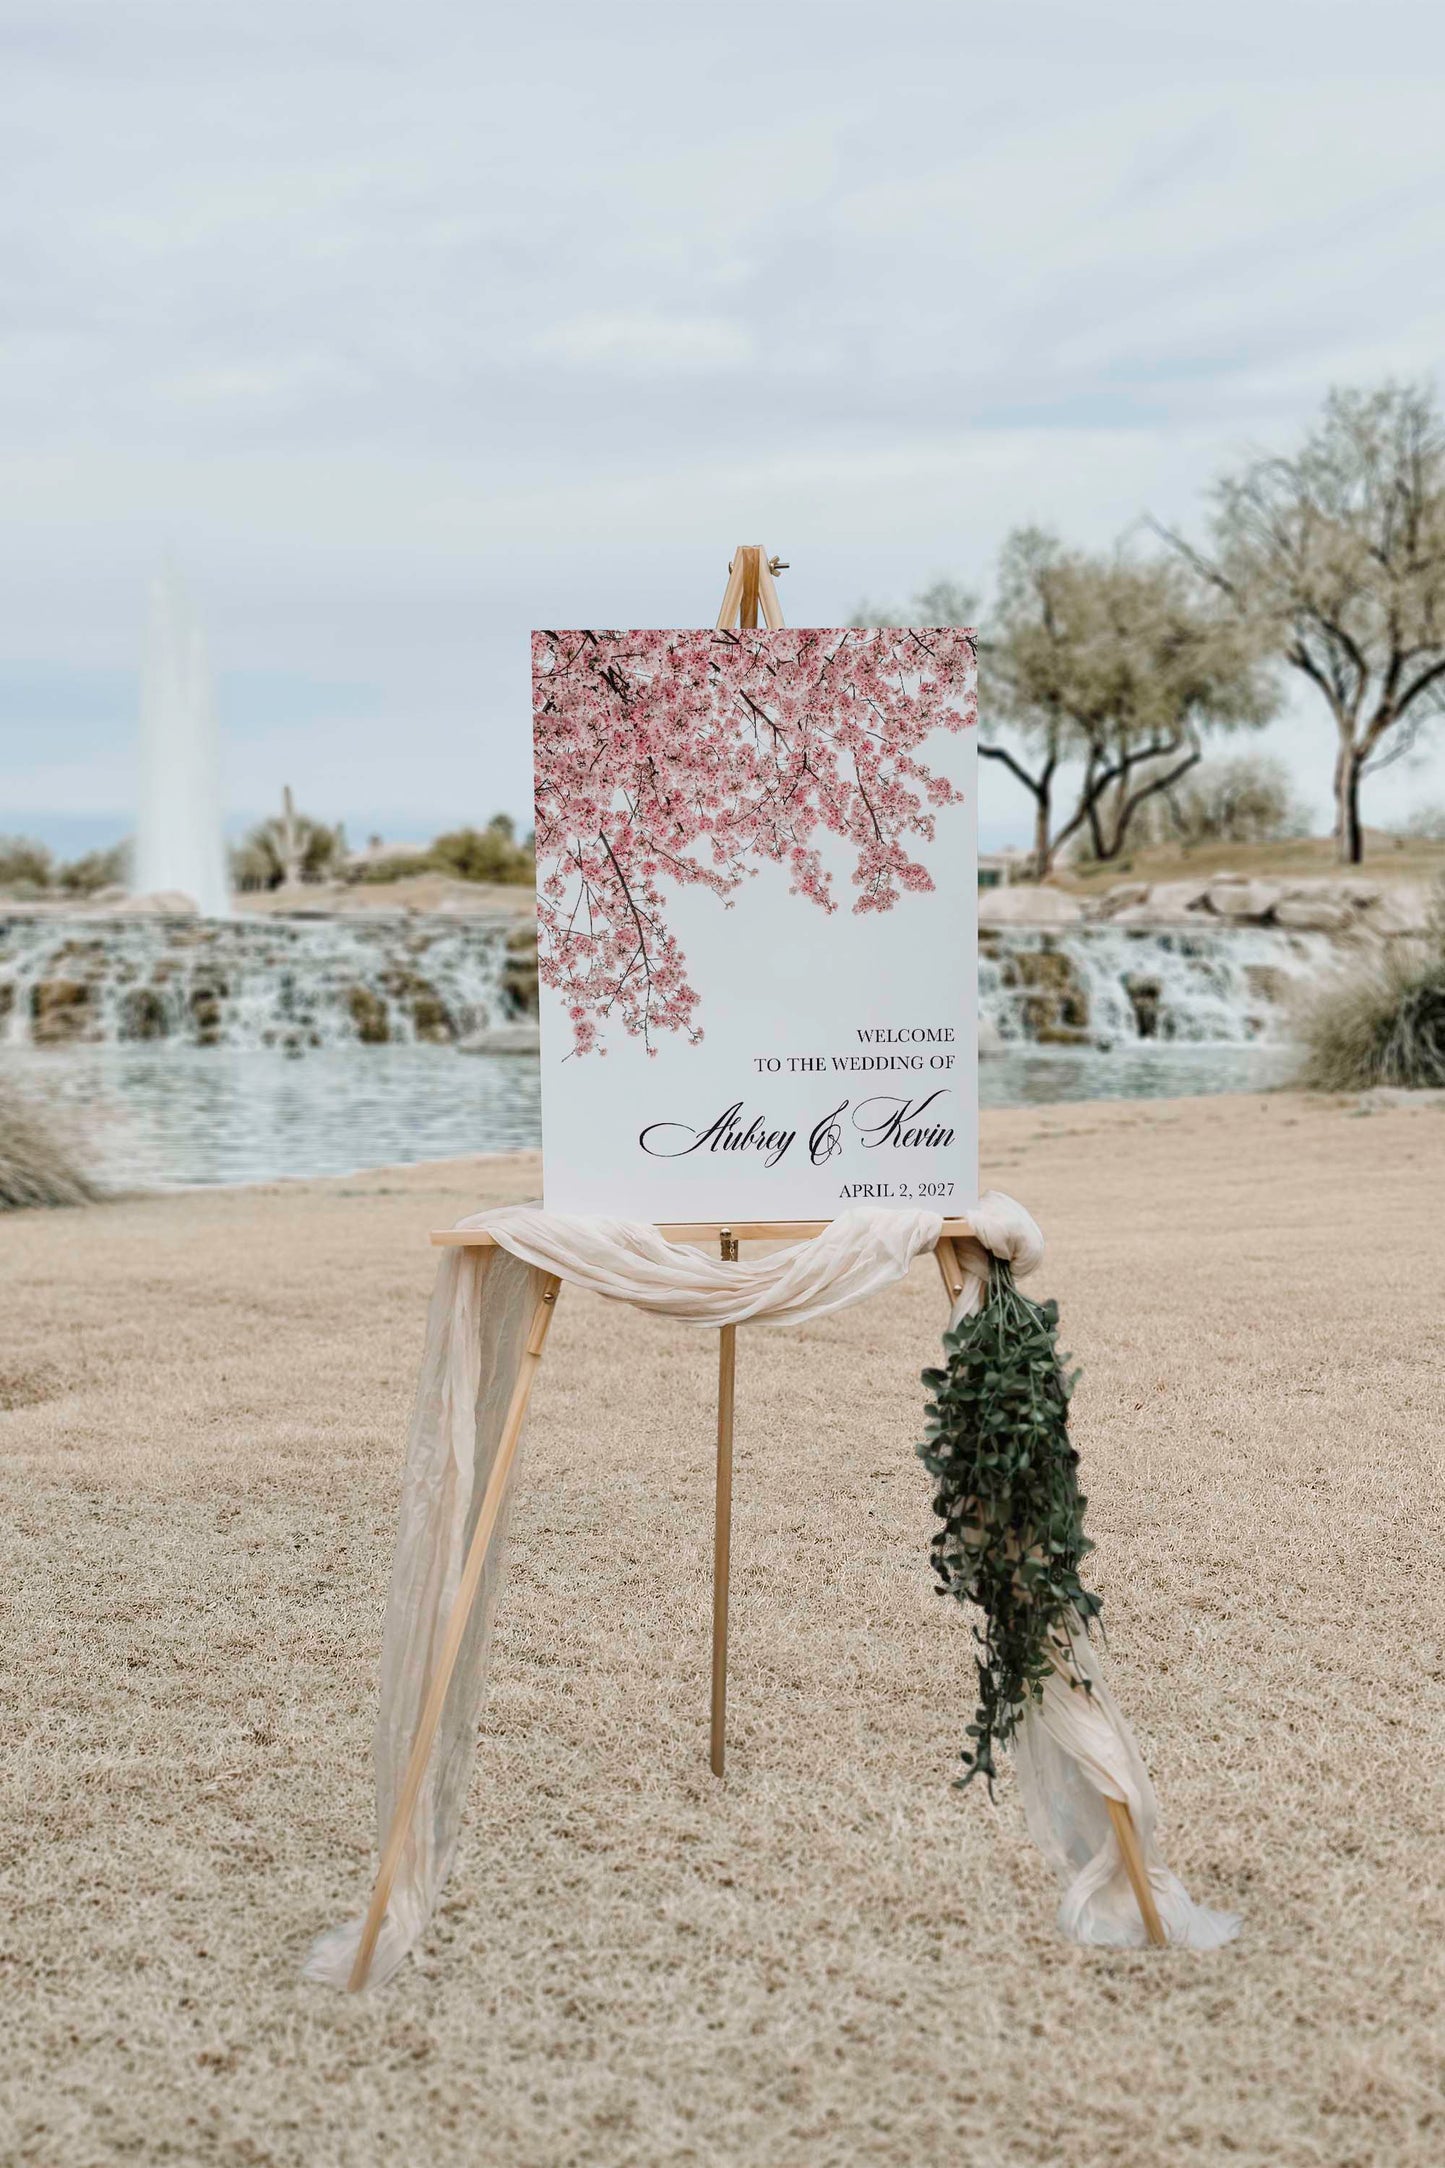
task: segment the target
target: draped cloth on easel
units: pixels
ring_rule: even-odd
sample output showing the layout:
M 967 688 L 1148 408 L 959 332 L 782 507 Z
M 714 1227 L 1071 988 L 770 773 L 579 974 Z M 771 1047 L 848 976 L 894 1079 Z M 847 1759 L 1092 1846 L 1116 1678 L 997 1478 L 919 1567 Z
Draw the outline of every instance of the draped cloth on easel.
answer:
M 386 1843 L 437 1649 L 448 1619 L 542 1288 L 549 1274 L 677 1320 L 713 1327 L 744 1322 L 799 1323 L 859 1301 L 904 1277 L 915 1257 L 937 1244 L 943 1223 L 935 1213 L 857 1210 L 844 1214 L 813 1239 L 731 1263 L 668 1241 L 653 1226 L 552 1216 L 532 1207 L 508 1207 L 460 1222 L 490 1232 L 498 1248 L 451 1248 L 443 1258 L 429 1314 L 422 1372 L 409 1446 L 383 1645 L 379 1711 L 374 1741 L 378 1843 Z M 1028 1829 L 1065 1884 L 1059 1924 L 1077 1942 L 1140 1945 L 1145 1933 L 1103 1800 L 1127 1801 L 1170 1942 L 1212 1948 L 1237 1933 L 1237 1919 L 1194 1905 L 1158 1855 L 1155 1795 L 1133 1739 L 1081 1630 L 1075 1653 L 1094 1690 L 1088 1695 L 1056 1672 L 1027 1712 L 1014 1746 Z M 485 1694 L 493 1621 L 503 1570 L 511 1487 L 501 1511 L 370 1971 L 373 1987 L 393 1974 L 427 1926 L 453 1863 Z M 976 1238 L 956 1245 L 967 1276 L 955 1316 L 973 1310 L 983 1299 L 990 1251 L 1028 1273 L 1042 1257 L 1042 1237 L 1029 1215 L 1011 1199 L 991 1191 L 969 1215 Z M 363 1926 L 359 1918 L 320 1935 L 303 1966 L 306 1978 L 346 1986 Z

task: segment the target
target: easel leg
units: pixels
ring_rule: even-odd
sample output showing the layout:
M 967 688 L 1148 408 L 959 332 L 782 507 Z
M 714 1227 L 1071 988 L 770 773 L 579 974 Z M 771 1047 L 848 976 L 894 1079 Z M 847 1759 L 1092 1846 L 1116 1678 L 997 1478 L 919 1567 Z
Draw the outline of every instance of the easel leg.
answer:
M 1156 1947 L 1167 1947 L 1167 1937 L 1158 1912 L 1152 1888 L 1149 1882 L 1141 1847 L 1128 1807 L 1124 1802 L 1108 1798 L 1106 1804 L 1128 1877 L 1141 1913 L 1149 1942 Z
M 423 1706 L 394 1819 L 382 1857 L 348 1986 L 351 1993 L 364 1987 L 434 1743 L 435 1736 L 518 1447 L 530 1394 L 560 1286 L 560 1279 L 549 1274 L 537 1305 L 501 1436 L 426 1700 Z
M 729 1325 L 720 1329 L 719 1384 L 717 1442 L 712 1671 L 711 1728 L 711 1768 L 716 1777 L 724 1776 L 725 1764 L 730 1556 L 732 1493 L 736 1327 Z
M 721 1778 L 725 1772 L 728 1639 L 736 1346 L 736 1326 L 720 1327 L 716 1478 L 710 1762 L 714 1775 Z M 720 1237 L 723 1260 L 735 1260 L 738 1254 L 737 1239 L 725 1230 Z
M 1124 1864 L 1151 1946 L 1167 1947 L 1167 1940 L 1148 1877 L 1139 1840 L 1128 1807 L 1124 1802 L 1108 1798 L 1105 1802 Z M 952 1239 L 940 1239 L 935 1254 L 950 1309 L 962 1290 L 965 1276 Z

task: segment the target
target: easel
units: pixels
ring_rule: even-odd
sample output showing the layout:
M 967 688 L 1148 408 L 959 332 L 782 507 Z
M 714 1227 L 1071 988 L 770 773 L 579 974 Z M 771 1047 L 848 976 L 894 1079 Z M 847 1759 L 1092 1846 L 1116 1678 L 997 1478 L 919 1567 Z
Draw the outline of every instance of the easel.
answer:
M 461 1645 L 519 1445 L 530 1396 L 562 1281 L 548 1274 L 539 1296 L 493 1464 L 417 1731 L 390 1834 L 384 1848 L 349 1983 L 351 1993 L 365 1985 Z M 716 1778 L 725 1774 L 727 1673 L 736 1355 L 736 1325 L 719 1329 L 719 1373 L 716 1451 L 710 1765 Z M 717 627 L 757 628 L 760 609 L 770 630 L 784 624 L 774 577 L 785 565 L 766 556 L 761 545 L 743 545 L 734 553 Z M 741 1240 L 799 1241 L 820 1235 L 828 1221 L 670 1223 L 659 1230 L 671 1242 L 718 1241 L 723 1262 L 737 1261 Z M 1105 1802 L 1151 1944 L 1163 1946 L 1166 1940 L 1127 1805 L 1110 1799 Z M 962 1293 L 966 1276 L 955 1245 L 973 1232 L 967 1218 L 945 1219 L 935 1254 L 950 1310 Z M 485 1231 L 451 1230 L 430 1235 L 432 1246 L 492 1250 L 495 1239 Z

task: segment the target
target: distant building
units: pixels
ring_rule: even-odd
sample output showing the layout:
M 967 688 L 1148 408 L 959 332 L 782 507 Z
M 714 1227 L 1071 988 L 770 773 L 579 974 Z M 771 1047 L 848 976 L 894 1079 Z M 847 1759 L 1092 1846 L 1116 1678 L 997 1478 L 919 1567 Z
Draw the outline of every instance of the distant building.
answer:
M 978 886 L 980 890 L 1010 885 L 1024 873 L 1029 861 L 1029 854 L 1021 849 L 1009 848 L 998 852 L 980 853 L 978 860 Z

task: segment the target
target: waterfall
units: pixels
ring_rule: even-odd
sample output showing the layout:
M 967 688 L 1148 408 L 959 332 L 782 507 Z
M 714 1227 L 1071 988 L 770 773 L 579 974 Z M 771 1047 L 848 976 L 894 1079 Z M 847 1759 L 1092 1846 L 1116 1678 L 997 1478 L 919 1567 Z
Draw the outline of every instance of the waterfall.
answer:
M 140 782 L 134 884 L 139 893 L 175 892 L 191 898 L 205 918 L 224 918 L 229 912 L 229 889 L 221 820 L 218 722 L 204 634 L 176 574 L 168 568 L 152 582 L 144 650 L 140 726 Z
M 302 918 L 238 917 L 229 921 L 62 917 L 18 913 L 0 921 L 0 1042 L 49 1046 L 141 1042 L 283 1049 L 456 1042 L 535 1013 L 535 942 L 531 916 Z M 1328 936 L 1257 927 L 1123 929 L 1105 925 L 1061 930 L 983 928 L 980 935 L 979 1002 L 985 1045 L 1105 1051 L 1154 1044 L 1237 1046 L 1289 1039 L 1292 988 L 1330 968 L 1341 952 Z
M 326 920 L 239 918 L 224 921 L 18 917 L 0 921 L 0 1042 L 51 1047 L 147 1042 L 206 1047 L 273 1048 L 293 1054 L 324 1047 L 455 1043 L 480 1030 L 516 1019 L 535 1003 L 535 961 L 529 961 L 530 919 L 520 931 L 514 918 Z
M 985 928 L 980 930 L 979 1001 L 985 1037 L 1004 1044 L 1106 1049 L 1147 1041 L 1182 1044 L 1237 1044 L 1290 1037 L 1289 1001 L 1296 984 L 1329 968 L 1339 953 L 1328 936 L 1261 927 L 1125 928 L 1105 926 L 1077 926 L 1057 932 Z

